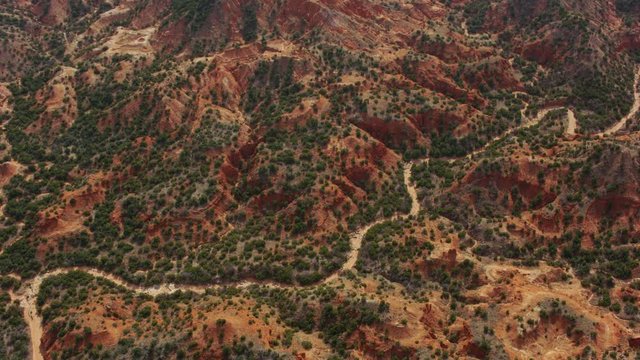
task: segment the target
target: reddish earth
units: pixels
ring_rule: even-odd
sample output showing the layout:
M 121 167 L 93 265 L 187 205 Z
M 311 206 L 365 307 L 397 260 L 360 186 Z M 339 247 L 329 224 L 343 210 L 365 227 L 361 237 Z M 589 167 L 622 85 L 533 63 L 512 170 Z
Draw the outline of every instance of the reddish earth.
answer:
M 634 247 L 640 233 L 639 136 L 633 127 L 640 104 L 640 91 L 630 78 L 639 47 L 640 7 L 612 1 L 478 0 L 387 2 L 367 0 L 234 0 L 200 1 L 21 0 L 0 3 L 2 43 L 0 47 L 0 184 L 3 188 L 1 229 L 4 243 L 0 266 L 4 275 L 21 276 L 21 286 L 11 294 L 23 306 L 34 358 L 75 357 L 74 350 L 90 352 L 147 351 L 154 338 L 177 344 L 165 357 L 223 358 L 241 342 L 301 359 L 346 358 L 380 359 L 436 357 L 467 358 L 564 358 L 580 356 L 588 346 L 600 357 L 612 349 L 625 354 L 640 347 L 633 313 L 640 297 L 628 275 L 640 274 Z M 121 289 L 98 283 L 37 299 L 43 281 L 73 269 L 56 269 L 61 263 L 92 263 L 81 271 L 115 282 Z M 371 318 L 356 312 L 321 319 L 326 304 L 355 306 Z M 404 226 L 370 248 L 367 235 L 389 224 Z M 105 242 L 90 230 L 102 222 L 115 226 L 116 237 Z M 431 162 L 435 165 L 411 181 L 412 169 Z M 116 207 L 106 215 L 99 211 L 105 202 Z M 547 309 L 557 299 L 561 314 Z M 79 248 L 72 244 L 76 238 L 89 240 Z M 293 312 L 299 301 L 310 306 Z M 128 209 L 126 199 L 140 200 Z

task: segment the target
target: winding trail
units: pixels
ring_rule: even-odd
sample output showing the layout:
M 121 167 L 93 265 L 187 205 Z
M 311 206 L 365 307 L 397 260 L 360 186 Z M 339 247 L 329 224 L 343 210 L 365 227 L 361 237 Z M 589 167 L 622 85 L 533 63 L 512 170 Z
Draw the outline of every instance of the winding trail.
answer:
M 599 133 L 595 133 L 594 136 L 598 138 L 602 138 L 606 136 L 613 135 L 622 129 L 623 129 L 627 122 L 635 116 L 640 110 L 640 93 L 639 89 L 640 81 L 640 66 L 637 68 L 634 76 L 633 93 L 634 100 L 628 114 L 626 115 L 610 127 Z M 567 107 L 567 125 L 565 131 L 565 135 L 570 136 L 576 135 L 577 121 L 574 111 Z M 559 106 L 553 109 L 561 109 Z
M 621 119 L 615 124 L 601 133 L 596 136 L 601 137 L 608 135 L 611 135 L 616 133 L 624 127 L 628 121 L 636 115 L 640 109 L 640 92 L 638 88 L 640 81 L 640 67 L 638 67 L 635 74 L 634 81 L 634 101 L 631 108 L 629 113 Z
M 632 119 L 640 110 L 640 66 L 638 66 L 635 71 L 633 89 L 633 94 L 634 100 L 628 114 L 626 115 L 610 127 L 599 133 L 592 134 L 594 135 L 592 136 L 601 138 L 610 135 L 614 135 L 624 127 L 628 121 Z M 506 136 L 520 128 L 527 127 L 537 124 L 550 111 L 563 109 L 563 107 L 558 106 L 544 109 L 539 111 L 535 118 L 529 121 L 526 125 L 514 128 L 490 142 L 484 147 L 471 154 L 474 154 L 483 151 L 492 143 L 498 140 L 498 139 Z M 577 121 L 574 111 L 570 108 L 567 108 L 567 125 L 565 129 L 565 135 L 570 136 L 576 135 Z M 524 113 L 528 107 L 527 103 L 522 112 L 524 118 Z
M 565 108 L 561 106 L 548 107 L 540 110 L 533 119 L 527 119 L 524 115 L 530 104 L 525 103 L 525 107 L 521 110 L 522 118 L 526 120 L 519 126 L 512 128 L 500 135 L 487 142 L 484 146 L 466 155 L 466 159 L 470 159 L 477 155 L 486 151 L 491 145 L 500 140 L 521 129 L 530 127 L 538 124 L 549 112 Z M 634 86 L 634 101 L 629 113 L 609 128 L 600 133 L 593 134 L 597 137 L 601 138 L 608 135 L 613 135 L 623 128 L 629 120 L 633 118 L 640 110 L 640 92 L 639 88 L 640 82 L 640 66 L 638 66 L 635 73 Z M 567 123 L 564 134 L 570 136 L 576 135 L 577 121 L 574 111 L 567 107 Z
M 171 294 L 180 291 L 188 291 L 200 294 L 204 293 L 209 289 L 214 290 L 232 286 L 238 288 L 246 288 L 256 285 L 279 289 L 292 288 L 300 289 L 322 285 L 337 280 L 342 272 L 352 270 L 356 264 L 364 237 L 371 228 L 386 221 L 405 219 L 418 214 L 421 208 L 417 195 L 417 189 L 411 181 L 411 172 L 413 165 L 429 161 L 429 157 L 405 164 L 403 169 L 404 183 L 411 199 L 411 208 L 408 214 L 397 214 L 390 217 L 377 220 L 356 230 L 350 237 L 351 249 L 344 264 L 339 271 L 329 276 L 318 284 L 306 286 L 284 285 L 272 282 L 243 281 L 235 284 L 217 285 L 183 285 L 170 283 L 149 287 L 132 284 L 120 277 L 94 268 L 78 267 L 61 268 L 40 274 L 33 278 L 23 282 L 20 289 L 11 295 L 13 299 L 19 301 L 23 311 L 24 319 L 29 328 L 31 344 L 32 360 L 42 360 L 43 356 L 40 347 L 43 333 L 42 318 L 37 310 L 37 299 L 42 283 L 46 278 L 75 271 L 82 271 L 94 276 L 103 278 L 136 293 L 155 297 L 159 295 Z M 471 158 L 485 151 L 497 141 L 506 137 L 518 130 L 536 125 L 551 111 L 561 109 L 563 107 L 551 107 L 540 110 L 533 119 L 526 119 L 521 125 L 513 128 L 489 141 L 486 145 L 465 156 Z M 637 114 L 640 109 L 640 93 L 637 88 L 640 81 L 640 66 L 635 74 L 634 91 L 634 103 L 628 115 L 623 118 L 610 128 L 601 133 L 595 135 L 600 137 L 613 134 L 623 128 L 627 121 Z M 576 123 L 575 116 L 569 108 L 566 134 L 575 134 Z
M 243 281 L 232 285 L 186 285 L 169 283 L 148 287 L 131 284 L 121 277 L 94 268 L 84 267 L 73 267 L 61 268 L 40 274 L 33 278 L 24 282 L 19 290 L 14 294 L 13 298 L 19 301 L 23 311 L 24 319 L 29 328 L 31 343 L 32 360 L 42 360 L 43 356 L 40 348 L 43 332 L 42 319 L 37 309 L 37 300 L 40 289 L 44 280 L 49 277 L 68 273 L 74 271 L 81 271 L 96 277 L 101 277 L 138 294 L 144 294 L 153 297 L 170 294 L 180 291 L 203 294 L 209 289 L 214 290 L 232 286 L 236 288 L 246 288 L 256 285 L 279 289 L 292 288 L 304 288 L 317 286 L 328 283 L 338 279 L 340 273 L 353 269 L 357 261 L 364 236 L 373 227 L 386 221 L 404 219 L 418 214 L 420 210 L 420 204 L 417 197 L 417 191 L 411 180 L 411 170 L 414 163 L 406 163 L 403 168 L 404 182 L 411 199 L 411 208 L 408 214 L 396 214 L 389 218 L 383 218 L 360 228 L 353 233 L 350 239 L 351 249 L 344 264 L 339 271 L 326 278 L 318 284 L 306 286 L 284 285 L 272 282 Z

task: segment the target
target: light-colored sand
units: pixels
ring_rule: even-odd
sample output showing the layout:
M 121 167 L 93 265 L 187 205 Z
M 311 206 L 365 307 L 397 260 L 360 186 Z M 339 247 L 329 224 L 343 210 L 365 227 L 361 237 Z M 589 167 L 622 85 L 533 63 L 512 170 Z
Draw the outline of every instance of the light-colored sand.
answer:
M 565 135 L 572 136 L 576 134 L 577 121 L 574 113 L 571 109 L 567 109 L 567 126 L 565 131 Z
M 44 279 L 73 271 L 82 271 L 97 277 L 101 277 L 137 293 L 155 296 L 174 293 L 178 291 L 190 291 L 201 294 L 205 293 L 207 289 L 219 289 L 227 285 L 206 285 L 198 286 L 173 284 L 169 283 L 151 287 L 143 287 L 132 284 L 117 276 L 93 268 L 74 267 L 53 270 L 39 275 L 32 279 L 25 282 L 15 296 L 22 306 L 24 318 L 30 330 L 32 357 L 35 360 L 43 359 L 40 347 L 43 331 L 42 320 L 37 311 L 37 296 Z M 353 233 L 350 240 L 351 248 L 346 261 L 343 265 L 340 272 L 351 270 L 355 267 L 364 236 L 374 226 L 390 220 L 397 220 L 417 215 L 421 209 L 415 186 L 411 181 L 411 169 L 415 163 L 406 163 L 403 169 L 404 182 L 411 199 L 411 211 L 407 214 L 397 214 L 389 218 L 380 219 L 360 228 Z M 550 112 L 561 108 L 553 107 L 541 110 L 534 118 L 523 122 L 521 126 L 514 128 L 495 138 L 482 148 L 468 155 L 469 158 L 484 151 L 493 143 L 517 130 L 535 125 Z M 245 281 L 232 285 L 237 288 L 245 288 L 255 285 L 267 286 L 274 288 L 303 288 L 299 286 L 288 286 L 267 282 L 260 282 Z M 338 279 L 340 273 L 336 273 L 324 279 L 321 284 L 329 283 Z M 428 161 L 428 158 L 421 161 Z

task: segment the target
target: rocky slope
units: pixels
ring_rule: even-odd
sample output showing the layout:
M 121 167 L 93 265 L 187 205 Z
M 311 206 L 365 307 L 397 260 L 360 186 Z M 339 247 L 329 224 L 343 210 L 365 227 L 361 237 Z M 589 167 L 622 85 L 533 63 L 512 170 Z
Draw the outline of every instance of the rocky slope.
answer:
M 302 357 L 313 358 L 509 358 L 629 355 L 638 347 L 636 291 L 638 222 L 638 83 L 633 80 L 640 47 L 640 9 L 633 1 L 521 0 L 389 1 L 367 0 L 0 0 L 0 183 L 2 190 L 0 273 L 22 279 L 15 292 L 22 300 L 32 280 L 58 269 L 91 269 L 92 274 L 62 273 L 44 280 L 36 306 L 44 335 L 32 355 L 46 358 L 153 357 L 174 358 Z M 151 298 L 134 290 L 171 283 L 209 291 Z M 98 275 L 109 274 L 127 286 L 115 286 Z M 25 327 L 16 323 L 5 339 L 18 335 Z

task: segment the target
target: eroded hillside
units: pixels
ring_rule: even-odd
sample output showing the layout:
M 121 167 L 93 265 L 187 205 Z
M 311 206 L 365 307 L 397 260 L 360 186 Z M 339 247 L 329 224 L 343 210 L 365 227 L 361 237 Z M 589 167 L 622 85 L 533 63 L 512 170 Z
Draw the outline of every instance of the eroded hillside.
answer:
M 637 330 L 640 220 L 639 88 L 640 8 L 632 1 L 523 0 L 389 1 L 365 0 L 0 0 L 0 184 L 2 188 L 0 238 L 6 328 L 0 348 L 10 358 L 110 358 L 484 358 L 633 358 L 640 342 Z M 13 315 L 21 307 L 25 324 Z

